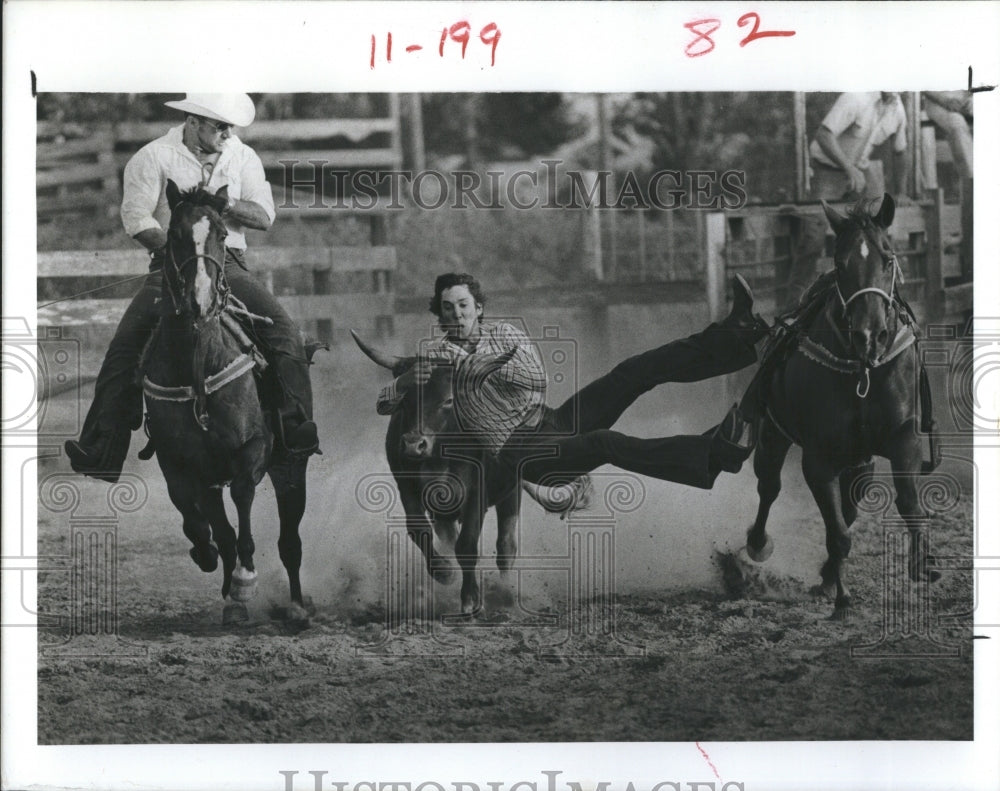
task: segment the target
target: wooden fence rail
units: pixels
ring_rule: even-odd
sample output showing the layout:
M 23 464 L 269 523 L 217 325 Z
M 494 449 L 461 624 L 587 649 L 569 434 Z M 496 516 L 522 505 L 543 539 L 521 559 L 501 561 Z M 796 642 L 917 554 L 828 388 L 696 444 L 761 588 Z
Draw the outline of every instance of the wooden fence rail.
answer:
M 944 205 L 942 191 L 936 190 L 931 200 L 911 205 L 897 207 L 890 233 L 905 276 L 902 292 L 912 303 L 922 321 L 960 320 L 972 307 L 973 285 L 970 272 L 964 271 L 958 256 L 960 234 L 960 206 Z M 725 312 L 725 295 L 731 275 L 739 271 L 762 293 L 772 292 L 779 308 L 783 300 L 783 284 L 787 277 L 794 245 L 791 217 L 787 207 L 752 206 L 735 211 L 705 213 L 704 256 L 706 263 L 706 294 L 711 317 L 717 318 Z M 818 263 L 817 273 L 832 268 L 833 231 L 828 231 L 825 255 Z M 796 206 L 796 213 L 822 213 L 821 207 L 817 204 Z
M 180 122 L 180 117 L 173 121 L 101 123 L 87 125 L 40 122 L 37 129 L 37 155 L 36 184 L 39 222 L 49 222 L 67 213 L 116 215 L 121 199 L 121 174 L 127 162 L 141 146 L 161 136 Z M 307 207 L 314 202 L 323 186 L 320 170 L 374 168 L 400 169 L 403 159 L 401 138 L 399 96 L 389 94 L 387 116 L 371 118 L 260 120 L 248 127 L 237 130 L 241 139 L 252 145 L 261 158 L 279 205 L 287 205 L 286 188 L 304 177 L 305 169 L 316 174 L 316 186 L 301 205 Z M 307 219 L 317 216 L 317 211 L 290 209 L 278 212 L 278 221 Z M 323 163 L 320 168 L 313 167 L 310 162 Z
M 311 283 L 310 293 L 281 294 L 277 298 L 302 329 L 326 341 L 347 339 L 347 329 L 356 328 L 384 338 L 393 333 L 394 297 L 392 277 L 397 265 L 395 247 L 284 248 L 261 247 L 247 251 L 247 261 L 249 270 L 271 286 L 277 272 L 308 276 L 296 278 Z M 140 250 L 45 251 L 38 254 L 38 278 L 43 279 L 91 277 L 125 277 L 143 274 L 147 260 Z M 116 326 L 129 303 L 128 299 L 75 298 L 38 308 L 38 325 L 70 327 Z M 351 275 L 351 290 L 331 293 L 331 275 Z

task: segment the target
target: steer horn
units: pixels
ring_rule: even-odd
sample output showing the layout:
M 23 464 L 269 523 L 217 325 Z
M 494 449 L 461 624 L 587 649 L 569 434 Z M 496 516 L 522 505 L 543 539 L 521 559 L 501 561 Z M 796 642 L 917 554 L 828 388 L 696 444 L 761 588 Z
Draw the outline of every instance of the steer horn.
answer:
M 356 331 L 351 328 L 350 332 L 356 343 L 364 353 L 368 357 L 377 364 L 390 370 L 397 376 L 413 365 L 415 359 L 411 357 L 402 357 L 390 354 L 363 341 Z

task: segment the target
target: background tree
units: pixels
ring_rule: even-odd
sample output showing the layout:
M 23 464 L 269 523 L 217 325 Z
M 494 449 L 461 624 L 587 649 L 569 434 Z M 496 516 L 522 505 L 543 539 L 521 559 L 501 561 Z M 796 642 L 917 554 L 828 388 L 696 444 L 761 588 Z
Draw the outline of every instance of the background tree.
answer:
M 423 101 L 423 116 L 427 151 L 437 155 L 462 154 L 467 166 L 475 166 L 489 159 L 518 159 L 550 153 L 560 145 L 581 135 L 586 131 L 585 124 L 575 115 L 562 93 L 514 93 L 452 94 L 425 94 Z

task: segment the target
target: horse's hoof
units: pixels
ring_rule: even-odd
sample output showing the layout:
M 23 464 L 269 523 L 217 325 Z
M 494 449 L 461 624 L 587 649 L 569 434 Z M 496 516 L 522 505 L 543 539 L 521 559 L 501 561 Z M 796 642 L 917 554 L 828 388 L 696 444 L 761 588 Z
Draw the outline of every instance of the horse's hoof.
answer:
M 283 620 L 289 625 L 301 629 L 307 628 L 310 623 L 310 614 L 305 607 L 295 602 L 291 602 L 283 613 Z
M 770 536 L 766 536 L 764 544 L 759 549 L 752 546 L 749 540 L 746 545 L 747 553 L 750 559 L 758 563 L 762 563 L 768 560 L 771 556 L 773 552 L 774 546 Z
M 850 601 L 847 599 L 836 603 L 833 613 L 830 616 L 830 620 L 837 622 L 846 622 L 850 620 L 851 612 Z
M 217 569 L 219 552 L 214 545 L 208 544 L 204 551 L 200 551 L 198 547 L 191 547 L 189 554 L 192 559 L 201 570 L 205 572 L 213 572 Z
M 233 602 L 225 606 L 223 612 L 223 625 L 228 626 L 239 623 L 243 623 L 249 620 L 249 618 L 246 606 L 241 602 Z
M 256 593 L 257 579 L 257 573 L 252 571 L 239 567 L 234 570 L 232 577 L 232 586 L 230 592 L 231 597 L 234 601 L 241 602 L 250 601 Z
M 836 594 L 836 584 L 831 584 L 822 583 L 812 586 L 810 589 L 810 594 L 814 596 L 819 596 L 830 599 L 835 598 Z
M 302 596 L 302 602 L 301 606 L 310 617 L 316 614 L 317 609 L 311 596 Z
M 481 614 L 483 610 L 482 601 L 477 590 L 474 596 L 462 596 L 461 612 L 464 617 L 471 619 Z

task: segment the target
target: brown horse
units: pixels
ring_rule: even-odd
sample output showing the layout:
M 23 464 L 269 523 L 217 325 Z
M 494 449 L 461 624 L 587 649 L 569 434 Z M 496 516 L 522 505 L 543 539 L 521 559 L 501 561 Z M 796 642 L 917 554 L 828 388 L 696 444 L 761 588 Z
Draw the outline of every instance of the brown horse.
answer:
M 183 531 L 192 544 L 191 557 L 202 571 L 214 572 L 221 554 L 223 566 L 222 597 L 232 597 L 224 612 L 224 622 L 247 619 L 245 603 L 255 591 L 254 544 L 251 529 L 251 509 L 257 485 L 268 472 L 275 486 L 280 521 L 279 554 L 288 574 L 292 604 L 288 617 L 300 622 L 306 619 L 299 575 L 302 551 L 298 529 L 305 505 L 305 459 L 285 459 L 272 452 L 274 441 L 259 399 L 253 372 L 254 362 L 222 324 L 221 318 L 229 296 L 224 272 L 226 227 L 213 208 L 197 203 L 194 190 L 182 194 L 171 180 L 165 189 L 171 213 L 162 288 L 163 317 L 146 356 L 144 383 L 149 431 L 172 503 L 183 515 Z M 238 517 L 238 537 L 227 517 L 221 491 L 228 484 Z M 226 195 L 226 186 L 216 194 Z
M 803 474 L 824 519 L 828 557 L 821 570 L 822 591 L 835 595 L 834 618 L 846 617 L 851 602 L 843 567 L 851 546 L 850 528 L 857 515 L 858 489 L 873 469 L 875 454 L 891 461 L 898 509 L 910 532 L 908 571 L 912 579 L 937 579 L 919 523 L 923 514 L 916 490 L 916 475 L 922 471 L 922 445 L 919 431 L 918 360 L 912 316 L 895 289 L 902 275 L 887 232 L 896 211 L 892 197 L 886 193 L 876 214 L 863 202 L 844 215 L 823 203 L 824 212 L 836 236 L 834 256 L 835 268 L 822 309 L 804 326 L 805 336 L 764 378 L 762 396 L 767 408 L 759 419 L 754 468 L 758 481 L 759 507 L 756 519 L 747 536 L 747 552 L 754 561 L 765 561 L 774 549 L 765 529 L 770 508 L 780 492 L 782 466 L 791 443 L 801 445 Z

